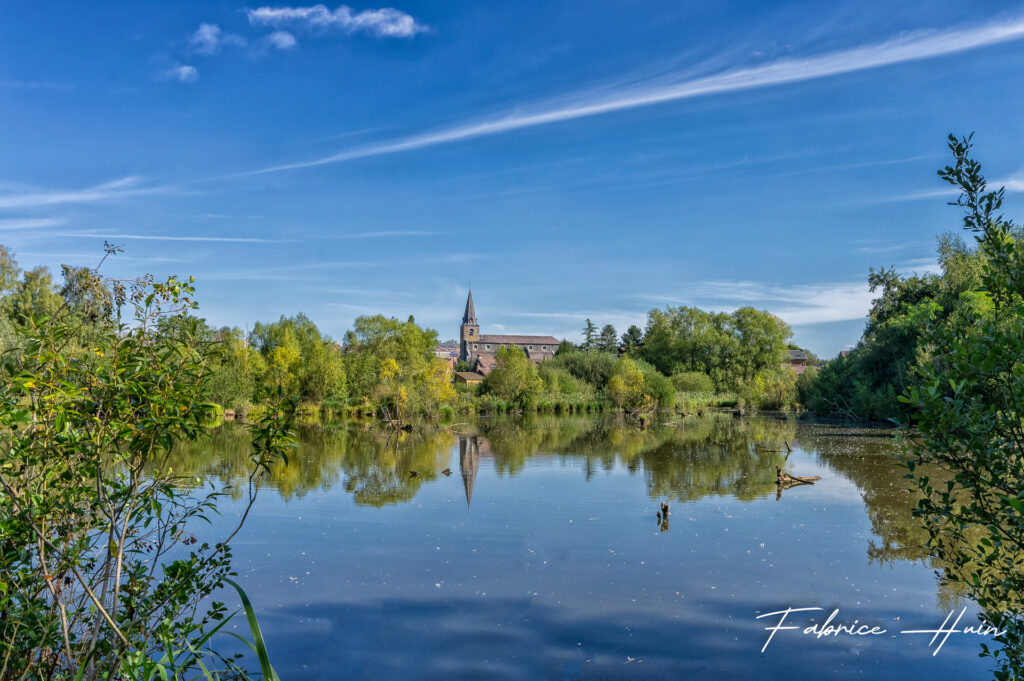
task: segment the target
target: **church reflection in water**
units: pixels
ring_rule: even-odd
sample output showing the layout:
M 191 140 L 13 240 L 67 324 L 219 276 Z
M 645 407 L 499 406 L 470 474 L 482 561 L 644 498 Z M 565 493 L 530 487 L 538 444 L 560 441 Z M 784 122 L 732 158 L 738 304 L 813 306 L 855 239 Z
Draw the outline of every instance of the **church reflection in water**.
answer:
M 928 561 L 924 533 L 912 514 L 914 500 L 904 487 L 901 469 L 894 464 L 892 431 L 801 424 L 793 419 L 757 417 L 738 420 L 725 415 L 707 415 L 641 429 L 626 420 L 612 416 L 540 416 L 480 419 L 460 426 L 462 432 L 424 430 L 392 436 L 359 423 L 344 423 L 302 428 L 297 448 L 288 465 L 275 463 L 265 484 L 287 500 L 339 487 L 361 506 L 379 506 L 410 502 L 424 486 L 440 480 L 456 451 L 467 509 L 471 507 L 481 464 L 499 476 L 515 478 L 533 457 L 550 457 L 577 468 L 586 479 L 618 466 L 643 479 L 654 513 L 660 500 L 676 505 L 717 495 L 747 501 L 777 499 L 776 467 L 800 475 L 783 453 L 787 441 L 860 489 L 874 531 L 867 548 L 870 560 L 883 563 L 898 560 Z M 247 479 L 249 461 L 247 429 L 236 424 L 226 424 L 213 432 L 210 440 L 177 450 L 168 464 L 184 476 L 218 480 L 230 489 Z M 804 492 L 796 487 L 780 497 L 780 504 Z M 668 524 L 659 519 L 659 528 L 668 530 Z

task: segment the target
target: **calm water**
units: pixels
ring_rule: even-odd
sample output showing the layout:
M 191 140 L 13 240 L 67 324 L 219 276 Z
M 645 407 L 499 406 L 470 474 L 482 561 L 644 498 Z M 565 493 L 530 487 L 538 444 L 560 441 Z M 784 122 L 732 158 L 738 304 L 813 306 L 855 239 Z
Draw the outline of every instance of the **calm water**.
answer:
M 902 679 L 989 678 L 987 661 L 977 659 L 979 637 L 951 636 L 936 657 L 928 635 L 900 635 L 898 630 L 938 628 L 950 610 L 969 606 L 961 627 L 977 623 L 969 604 L 938 584 L 910 512 L 914 502 L 893 462 L 891 432 L 794 423 L 776 419 L 683 418 L 642 431 L 611 418 L 565 417 L 479 420 L 433 436 L 409 434 L 397 439 L 345 425 L 306 430 L 289 466 L 276 468 L 233 547 L 240 579 L 256 603 L 274 664 L 283 679 L 684 679 L 699 674 L 723 678 L 841 678 Z M 205 445 L 182 454 L 176 468 L 237 485 L 245 473 L 246 433 L 240 426 L 225 426 Z M 814 638 L 801 628 L 821 621 L 836 607 L 843 625 L 855 620 L 888 630 L 883 636 Z M 779 631 L 765 653 L 766 630 L 780 618 L 755 618 L 788 607 L 822 607 L 826 611 L 791 615 L 798 631 Z M 821 475 L 819 483 L 776 492 L 775 465 L 795 475 Z M 667 527 L 654 514 L 663 499 L 672 505 Z M 238 506 L 225 505 L 225 524 L 237 518 Z M 787 460 L 785 440 L 794 448 Z

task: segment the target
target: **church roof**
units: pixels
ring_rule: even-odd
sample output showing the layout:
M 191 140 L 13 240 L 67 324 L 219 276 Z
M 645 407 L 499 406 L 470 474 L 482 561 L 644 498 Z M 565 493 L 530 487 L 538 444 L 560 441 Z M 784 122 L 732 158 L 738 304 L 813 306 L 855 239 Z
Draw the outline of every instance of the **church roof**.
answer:
M 509 344 L 527 344 L 550 345 L 558 346 L 560 341 L 551 336 L 529 335 L 504 335 L 487 334 L 479 336 L 480 342 L 500 344 L 504 343 Z
M 477 321 L 475 311 L 471 289 L 468 294 L 464 315 L 462 322 L 464 324 L 468 324 L 477 325 Z

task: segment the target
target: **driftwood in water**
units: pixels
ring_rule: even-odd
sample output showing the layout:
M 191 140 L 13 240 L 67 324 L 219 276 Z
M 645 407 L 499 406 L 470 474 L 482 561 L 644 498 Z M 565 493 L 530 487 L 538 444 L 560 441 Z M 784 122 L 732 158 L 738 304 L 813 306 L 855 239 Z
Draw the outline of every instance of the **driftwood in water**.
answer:
M 793 476 L 782 472 L 780 467 L 776 467 L 777 475 L 777 490 L 776 501 L 780 500 L 783 491 L 796 486 L 808 485 L 812 485 L 817 481 L 821 479 L 820 476 L 812 476 L 808 477 L 798 476 Z
M 806 477 L 802 476 L 793 476 L 787 473 L 783 473 L 780 467 L 776 467 L 777 473 L 777 484 L 780 485 L 790 486 L 806 484 L 812 484 L 822 478 L 819 476 L 810 476 Z

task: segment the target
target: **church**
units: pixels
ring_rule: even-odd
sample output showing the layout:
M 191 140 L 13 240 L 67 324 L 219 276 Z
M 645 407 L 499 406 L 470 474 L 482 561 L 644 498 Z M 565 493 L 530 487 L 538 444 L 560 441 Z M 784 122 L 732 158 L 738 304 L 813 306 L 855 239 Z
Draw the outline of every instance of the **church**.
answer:
M 552 336 L 480 334 L 480 329 L 477 319 L 471 290 L 470 289 L 467 300 L 460 330 L 460 350 L 459 359 L 472 364 L 475 372 L 485 375 L 493 368 L 495 361 L 495 353 L 500 348 L 514 345 L 523 349 L 527 356 L 536 363 L 554 356 L 560 342 Z

